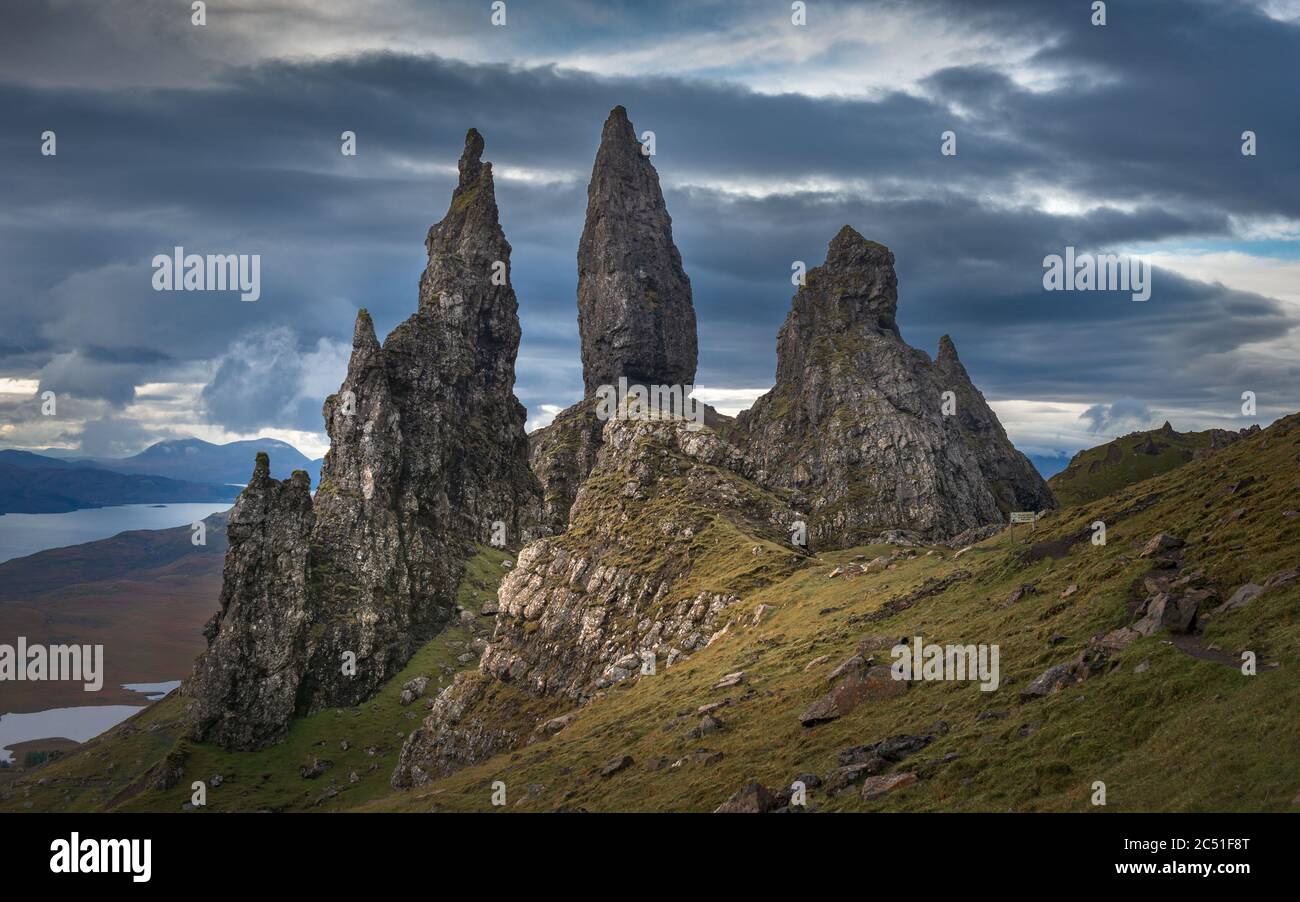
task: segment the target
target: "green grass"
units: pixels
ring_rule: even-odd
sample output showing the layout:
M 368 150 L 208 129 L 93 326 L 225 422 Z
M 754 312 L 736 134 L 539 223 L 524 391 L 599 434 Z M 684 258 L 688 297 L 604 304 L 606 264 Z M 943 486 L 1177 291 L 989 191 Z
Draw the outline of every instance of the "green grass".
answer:
M 214 745 L 184 740 L 184 699 L 176 692 L 56 764 L 30 772 L 7 799 L 0 800 L 0 810 L 22 810 L 22 802 L 33 801 L 36 810 L 94 810 L 111 807 L 123 810 L 179 811 L 191 796 L 191 782 L 222 775 L 221 786 L 207 790 L 207 811 L 337 809 L 358 804 L 388 792 L 388 782 L 404 739 L 427 714 L 425 704 L 461 670 L 475 668 L 477 659 L 467 665 L 457 662 L 472 634 L 471 629 L 457 622 L 418 651 L 405 668 L 372 699 L 357 708 L 325 710 L 293 722 L 285 742 L 259 752 L 228 752 Z M 469 561 L 458 591 L 458 604 L 476 613 L 494 593 L 506 571 L 501 562 L 512 556 L 497 549 L 483 548 Z M 144 792 L 125 799 L 119 797 L 146 770 L 171 750 L 186 754 L 184 779 L 170 790 Z M 420 675 L 431 677 L 425 696 L 406 707 L 398 703 L 403 684 Z M 316 779 L 303 779 L 298 769 L 316 758 L 332 760 L 332 767 Z M 359 780 L 349 782 L 353 771 Z
M 662 517 L 699 526 L 687 548 L 693 569 L 674 597 L 700 588 L 735 592 L 743 598 L 731 631 L 683 663 L 624 681 L 575 711 L 574 722 L 554 737 L 503 753 L 416 790 L 395 792 L 387 784 L 401 739 L 414 725 L 395 700 L 400 685 L 416 673 L 438 672 L 456 657 L 441 635 L 370 703 L 348 711 L 327 711 L 296 723 L 286 744 L 243 756 L 194 745 L 181 786 L 117 801 L 117 807 L 178 811 L 193 780 L 221 772 L 227 781 L 208 796 L 210 810 L 313 807 L 331 783 L 342 786 L 353 769 L 362 779 L 318 806 L 326 810 L 490 811 L 494 780 L 507 783 L 507 810 L 710 811 L 750 779 L 778 788 L 804 772 L 829 773 L 842 749 L 899 734 L 928 732 L 942 719 L 948 732 L 892 770 L 916 772 L 920 782 L 869 803 L 852 790 L 834 798 L 810 789 L 809 804 L 821 811 L 1080 811 L 1297 810 L 1300 782 L 1300 581 L 1265 593 L 1247 608 L 1211 622 L 1201 641 L 1234 656 L 1249 648 L 1266 664 L 1256 676 L 1186 655 L 1159 633 L 1115 653 L 1116 669 L 1043 699 L 1020 703 L 1019 691 L 1045 669 L 1074 657 L 1092 637 L 1128 623 L 1132 584 L 1151 568 L 1137 552 L 1151 535 L 1165 530 L 1186 538 L 1183 572 L 1202 569 L 1224 598 L 1240 584 L 1300 564 L 1300 517 L 1284 515 L 1300 506 L 1300 419 L 1297 415 L 1210 456 L 1045 517 L 1032 533 L 993 537 L 957 559 L 950 548 L 923 549 L 884 573 L 829 579 L 832 568 L 891 551 L 864 546 L 785 563 L 755 525 L 692 506 L 669 481 L 628 508 L 634 524 L 582 525 L 559 540 L 575 546 L 627 536 L 618 564 L 640 569 L 662 565 L 651 535 Z M 919 682 L 900 697 L 865 702 L 847 716 L 808 730 L 797 714 L 828 688 L 826 677 L 867 634 L 1000 646 L 1001 685 L 986 693 L 973 683 Z M 113 807 L 113 796 L 171 748 L 166 725 L 177 713 L 171 698 L 69 756 L 19 776 L 19 785 L 0 784 L 4 810 Z M 529 735 L 535 724 L 565 709 L 558 699 L 533 699 L 511 685 L 496 683 L 480 711 Z M 971 576 L 891 616 L 872 620 L 887 602 L 959 569 Z M 473 561 L 463 587 L 480 603 L 501 575 L 489 551 Z M 721 733 L 688 739 L 698 705 L 728 699 Z M 300 779 L 297 766 L 317 755 L 335 760 L 334 768 L 313 782 Z M 1107 545 L 1068 541 L 1099 519 L 1107 524 Z M 607 779 L 599 775 L 605 762 L 627 753 L 635 764 Z M 745 683 L 726 691 L 711 688 L 725 673 L 746 671 Z M 1105 781 L 1108 805 L 1100 810 L 1090 803 L 1094 781 Z M 1007 595 L 1025 582 L 1039 588 L 1008 607 Z M 691 760 L 701 749 L 722 754 L 710 764 Z M 756 624 L 750 614 L 761 604 L 771 608 Z M 619 479 L 592 491 L 618 491 Z
M 1061 505 L 1067 507 L 1082 504 L 1107 496 L 1137 482 L 1165 473 L 1182 466 L 1194 459 L 1197 452 L 1209 450 L 1212 432 L 1182 433 L 1161 429 L 1133 433 L 1097 447 L 1079 452 L 1066 468 L 1047 481 Z

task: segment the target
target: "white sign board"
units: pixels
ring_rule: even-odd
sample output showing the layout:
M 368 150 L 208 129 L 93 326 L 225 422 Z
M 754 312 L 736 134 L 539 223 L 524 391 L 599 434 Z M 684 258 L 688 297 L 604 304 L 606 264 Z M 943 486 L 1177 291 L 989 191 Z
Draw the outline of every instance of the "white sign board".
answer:
M 1017 523 L 1034 523 L 1036 518 L 1035 512 L 1011 512 L 1010 517 L 1010 522 L 1014 524 Z

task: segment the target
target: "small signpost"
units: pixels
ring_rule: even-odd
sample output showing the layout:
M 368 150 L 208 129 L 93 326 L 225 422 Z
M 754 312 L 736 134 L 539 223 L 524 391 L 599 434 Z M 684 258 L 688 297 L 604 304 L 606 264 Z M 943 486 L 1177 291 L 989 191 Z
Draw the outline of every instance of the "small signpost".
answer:
M 1029 523 L 1031 526 L 1031 533 L 1034 529 L 1034 525 L 1036 520 L 1036 512 L 1010 512 L 1010 522 L 1012 526 L 1011 533 L 1012 540 L 1014 541 L 1014 525 L 1018 523 Z

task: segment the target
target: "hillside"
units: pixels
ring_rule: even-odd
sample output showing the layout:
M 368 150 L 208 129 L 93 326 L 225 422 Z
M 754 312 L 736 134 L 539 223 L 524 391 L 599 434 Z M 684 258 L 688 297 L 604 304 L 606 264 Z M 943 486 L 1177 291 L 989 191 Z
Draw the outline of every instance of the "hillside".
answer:
M 1049 478 L 1048 483 L 1062 506 L 1075 505 L 1098 499 L 1135 483 L 1169 471 L 1230 444 L 1248 431 L 1234 432 L 1218 429 L 1186 433 L 1177 433 L 1167 421 L 1160 429 L 1132 433 L 1102 445 L 1082 451 L 1075 455 L 1066 468 Z
M 78 642 L 105 645 L 105 686 L 92 700 L 97 704 L 139 704 L 140 695 L 121 689 L 119 684 L 160 682 L 188 676 L 195 655 L 203 648 L 202 627 L 216 609 L 222 578 L 222 562 L 226 547 L 225 513 L 206 517 L 207 545 L 193 546 L 190 527 L 125 532 L 105 540 L 50 550 L 0 563 L 0 642 L 22 635 L 32 643 Z M 0 692 L 0 712 L 26 712 L 89 703 L 80 684 L 62 682 L 10 682 Z
M 598 690 L 583 707 L 494 681 L 480 705 L 500 729 L 533 739 L 406 792 L 387 788 L 388 775 L 420 705 L 400 705 L 400 688 L 416 674 L 444 685 L 456 667 L 473 669 L 473 653 L 458 654 L 473 627 L 432 640 L 371 702 L 294 721 L 288 742 L 261 752 L 231 753 L 178 739 L 182 700 L 177 693 L 60 761 L 30 771 L 0 772 L 0 810 L 180 810 L 195 779 L 210 780 L 208 809 L 491 810 L 492 782 L 506 783 L 508 810 L 713 810 L 752 780 L 776 791 L 798 778 L 808 785 L 808 810 L 888 810 L 1087 811 L 1096 780 L 1106 783 L 1108 810 L 1294 810 L 1300 806 L 1300 723 L 1288 714 L 1300 701 L 1300 514 L 1300 416 L 1295 414 L 1220 451 L 1103 498 L 1048 514 L 1030 536 L 1001 534 L 968 549 L 873 545 L 820 554 L 755 575 L 755 550 L 716 531 L 689 546 L 697 581 L 740 591 L 724 632 L 685 659 Z M 1002 679 L 993 693 L 968 682 L 913 682 L 907 689 L 853 681 L 855 652 L 887 664 L 891 643 L 917 634 L 927 642 L 999 645 Z M 504 569 L 491 551 L 476 558 L 461 589 L 481 605 Z M 1189 605 L 1195 632 L 1146 634 L 1141 610 L 1167 624 Z M 640 519 L 618 519 L 632 541 L 661 527 L 653 496 Z M 808 713 L 838 683 L 841 716 Z M 1258 655 L 1258 675 L 1243 675 L 1238 662 L 1243 648 Z M 151 789 L 171 752 L 170 788 Z M 1106 545 L 1089 542 L 1096 520 L 1107 523 Z M 671 469 L 687 465 L 669 449 L 655 454 Z M 334 763 L 312 777 L 318 759 Z M 863 783 L 882 792 L 864 798 Z

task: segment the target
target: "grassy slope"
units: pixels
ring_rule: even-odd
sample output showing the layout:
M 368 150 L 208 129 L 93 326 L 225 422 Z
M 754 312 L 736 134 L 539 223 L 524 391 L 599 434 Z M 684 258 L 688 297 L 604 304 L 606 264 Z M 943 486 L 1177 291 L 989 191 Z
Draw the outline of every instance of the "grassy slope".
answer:
M 748 599 L 777 609 L 759 625 L 732 634 L 679 667 L 626 683 L 581 711 L 573 724 L 553 739 L 492 759 L 425 788 L 374 800 L 364 810 L 488 810 L 493 780 L 506 782 L 510 809 L 711 810 L 750 778 L 777 788 L 805 770 L 824 775 L 836 765 L 837 750 L 948 721 L 950 732 L 896 769 L 917 771 L 923 781 L 876 802 L 865 802 L 852 792 L 830 799 L 811 791 L 809 802 L 826 810 L 1091 810 L 1092 781 L 1107 783 L 1109 810 L 1292 809 L 1300 786 L 1300 659 L 1300 586 L 1268 592 L 1250 607 L 1209 626 L 1204 641 L 1232 652 L 1247 646 L 1278 667 L 1253 676 L 1183 654 L 1160 636 L 1139 640 L 1119 654 L 1120 668 L 1046 699 L 1018 704 L 1018 691 L 1042 671 L 1073 656 L 1091 636 L 1127 623 L 1130 583 L 1149 569 L 1136 550 L 1154 533 L 1166 529 L 1190 538 L 1185 571 L 1202 566 L 1225 595 L 1240 583 L 1296 564 L 1300 519 L 1282 516 L 1297 504 L 1297 417 L 1275 429 L 1092 505 L 1054 515 L 1038 527 L 1035 540 L 1043 544 L 1075 535 L 1098 518 L 1108 522 L 1108 545 L 1074 544 L 1063 558 L 1026 562 L 1032 547 L 999 536 L 952 563 L 949 551 L 916 558 L 894 571 L 845 581 L 826 577 L 833 564 L 881 549 L 859 549 L 822 556 L 823 566 L 802 571 Z M 898 699 L 867 703 L 835 723 L 804 729 L 797 713 L 824 690 L 827 671 L 850 654 L 864 633 L 1001 645 L 1002 685 L 996 693 L 981 693 L 974 684 L 922 683 Z M 924 580 L 961 567 L 973 578 L 884 621 L 859 626 L 849 622 Z M 694 717 L 672 732 L 664 727 L 676 715 L 726 697 L 735 702 L 718 712 L 727 729 L 700 740 L 685 738 Z M 701 747 L 724 753 L 717 763 L 654 768 L 657 759 L 675 762 Z M 748 685 L 732 690 L 710 690 L 722 674 L 745 668 Z M 1041 591 L 1009 607 L 1000 606 L 1015 585 L 1035 582 Z M 608 779 L 598 776 L 606 760 L 631 754 L 634 765 Z M 1248 474 L 1258 483 L 1231 497 L 1224 488 Z M 805 673 L 808 661 L 829 654 L 830 662 Z M 1004 719 L 975 720 L 984 711 L 1006 711 Z M 1063 602 L 1059 593 L 1074 582 L 1081 589 Z
M 1134 483 L 1168 472 L 1191 461 L 1196 452 L 1210 448 L 1211 432 L 1180 433 L 1170 430 L 1158 429 L 1132 433 L 1105 444 L 1079 452 L 1065 469 L 1051 477 L 1048 481 L 1062 507 L 1070 507 L 1100 499 Z M 1136 449 L 1148 442 L 1154 443 L 1157 453 L 1146 453 Z
M 98 810 L 102 809 L 179 811 L 191 794 L 190 783 L 222 774 L 222 785 L 208 791 L 208 810 L 297 810 L 317 807 L 328 810 L 354 805 L 385 792 L 403 740 L 425 712 L 425 703 L 451 681 L 455 670 L 475 666 L 456 662 L 472 634 L 470 628 L 458 623 L 419 650 L 403 671 L 369 702 L 355 709 L 329 709 L 294 722 L 285 743 L 256 753 L 226 752 L 211 744 L 194 744 L 181 738 L 185 700 L 176 692 L 63 759 L 22 777 L 7 799 L 0 799 L 0 810 L 21 810 L 29 800 L 34 810 Z M 508 554 L 485 547 L 469 564 L 458 594 L 460 606 L 476 612 L 496 592 Z M 128 786 L 172 749 L 188 751 L 184 779 L 172 789 L 131 795 Z M 406 707 L 398 703 L 402 685 L 421 674 L 432 677 L 425 697 Z M 318 757 L 332 761 L 334 765 L 317 779 L 302 779 L 298 768 Z M 336 797 L 324 798 L 331 786 L 340 791 Z M 8 788 L 0 770 L 0 795 Z M 353 785 L 348 779 L 353 770 L 360 779 Z M 347 752 L 339 747 L 344 739 L 350 744 Z M 33 785 L 43 777 L 45 785 Z
M 927 732 L 941 718 L 951 730 L 894 769 L 915 771 L 922 781 L 871 803 L 851 791 L 832 799 L 813 789 L 808 802 L 822 810 L 1089 810 L 1093 780 L 1107 783 L 1109 810 L 1284 810 L 1297 808 L 1300 771 L 1300 584 L 1267 592 L 1246 609 L 1210 624 L 1203 641 L 1231 653 L 1247 647 L 1278 668 L 1262 667 L 1257 677 L 1182 653 L 1160 635 L 1136 642 L 1118 654 L 1119 668 L 1047 698 L 1020 704 L 1018 691 L 1046 668 L 1071 658 L 1094 635 L 1127 623 L 1131 583 L 1149 569 L 1136 550 L 1153 534 L 1164 529 L 1188 538 L 1185 572 L 1202 566 L 1224 596 L 1241 583 L 1299 564 L 1300 518 L 1283 515 L 1299 506 L 1300 417 L 1292 417 L 1221 452 L 1040 522 L 1030 546 L 1002 535 L 953 560 L 952 550 L 935 549 L 888 571 L 847 580 L 826 577 L 836 563 L 887 550 L 869 547 L 821 555 L 816 563 L 746 595 L 745 605 L 774 608 L 756 625 L 744 624 L 679 666 L 625 682 L 579 711 L 573 724 L 551 739 L 503 754 L 418 790 L 394 793 L 386 784 L 401 738 L 413 725 L 394 700 L 401 683 L 449 653 L 441 636 L 372 702 L 354 712 L 323 712 L 296 725 L 287 744 L 261 753 L 233 756 L 209 747 L 194 747 L 181 786 L 129 799 L 121 807 L 178 810 L 191 781 L 221 771 L 227 782 L 209 794 L 209 808 L 306 808 L 355 768 L 362 781 L 321 806 L 370 810 L 490 810 L 491 782 L 506 782 L 510 810 L 711 810 L 751 778 L 776 788 L 808 770 L 825 776 L 843 748 L 901 733 Z M 866 634 L 919 635 L 928 642 L 997 643 L 1001 650 L 1001 687 L 987 694 L 971 683 L 920 683 L 897 699 L 866 702 L 843 719 L 808 730 L 796 715 L 827 688 L 826 676 Z M 165 720 L 176 715 L 171 698 L 65 760 L 34 771 L 0 808 L 100 807 L 170 747 Z M 893 616 L 870 623 L 860 619 L 925 581 L 962 568 L 972 577 Z M 701 739 L 687 739 L 693 715 L 671 731 L 664 728 L 677 715 L 728 697 L 733 703 L 717 712 L 726 729 Z M 502 708 L 528 725 L 556 710 L 501 686 Z M 335 767 L 314 782 L 300 779 L 296 767 L 315 754 L 335 760 Z M 1067 542 L 1098 518 L 1108 525 L 1108 545 Z M 744 547 L 717 551 L 716 570 L 743 569 Z M 627 753 L 634 765 L 605 780 L 598 774 L 605 761 Z M 721 675 L 745 669 L 746 683 L 730 690 L 711 690 Z M 1013 588 L 1030 581 L 1041 590 L 1006 608 L 1002 604 Z M 690 754 L 702 748 L 724 753 L 714 764 L 691 763 Z M 115 764 L 111 787 L 96 785 L 108 763 Z M 1248 475 L 1257 481 L 1231 495 L 1225 489 Z M 480 569 L 483 583 L 499 578 L 499 565 Z M 1059 558 L 1031 554 L 1054 543 L 1062 550 Z M 1007 712 L 1004 718 L 976 721 L 986 711 Z M 827 654 L 829 662 L 806 670 L 809 661 Z M 1064 601 L 1059 594 L 1072 583 L 1080 589 Z M 362 757 L 367 744 L 379 747 L 376 758 Z M 354 751 L 340 754 L 338 741 L 347 738 Z

